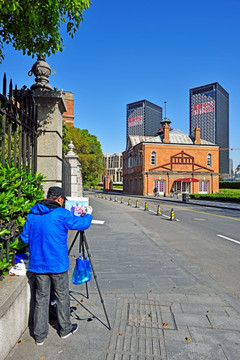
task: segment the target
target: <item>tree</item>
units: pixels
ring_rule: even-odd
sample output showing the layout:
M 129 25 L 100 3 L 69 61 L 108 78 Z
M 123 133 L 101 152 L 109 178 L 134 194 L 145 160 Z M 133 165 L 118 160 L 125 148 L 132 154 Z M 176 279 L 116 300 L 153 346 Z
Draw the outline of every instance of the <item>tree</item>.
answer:
M 22 50 L 24 55 L 26 54 L 31 56 L 38 55 L 50 55 L 63 50 L 63 39 L 60 34 L 60 27 L 65 22 L 67 33 L 73 38 L 83 19 L 83 11 L 89 8 L 91 4 L 91 0 L 2 0 L 0 3 L 0 63 L 4 57 L 2 50 L 4 43 L 11 43 L 16 50 Z
M 88 186 L 96 186 L 98 183 L 98 177 L 105 172 L 105 168 L 102 162 L 102 157 L 103 155 L 100 143 L 95 135 L 91 135 L 86 129 L 82 130 L 78 128 L 72 127 L 68 127 L 68 131 L 64 133 L 64 137 L 70 137 L 75 147 L 74 151 L 78 156 L 82 166 L 83 180 L 84 184 Z M 63 139 L 63 143 L 65 143 L 64 138 Z

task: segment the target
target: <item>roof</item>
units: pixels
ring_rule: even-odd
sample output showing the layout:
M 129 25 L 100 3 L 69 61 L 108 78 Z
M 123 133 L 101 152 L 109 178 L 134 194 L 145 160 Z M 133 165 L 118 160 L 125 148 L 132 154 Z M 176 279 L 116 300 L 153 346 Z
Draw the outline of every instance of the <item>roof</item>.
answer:
M 143 142 L 156 143 L 162 143 L 161 137 L 159 135 L 157 136 L 143 136 L 133 135 L 129 135 L 128 138 L 128 140 L 126 148 L 127 149 L 131 148 Z
M 152 136 L 147 136 L 129 135 L 127 144 L 126 149 L 127 150 L 131 148 L 132 148 L 138 144 L 145 142 L 150 143 L 163 143 L 162 138 L 163 140 L 163 133 L 162 135 Z M 177 129 L 174 129 L 169 132 L 169 138 L 170 144 L 190 144 L 194 145 L 194 137 L 183 132 Z M 216 146 L 216 144 L 214 144 L 205 140 L 201 139 L 201 145 L 205 145 Z

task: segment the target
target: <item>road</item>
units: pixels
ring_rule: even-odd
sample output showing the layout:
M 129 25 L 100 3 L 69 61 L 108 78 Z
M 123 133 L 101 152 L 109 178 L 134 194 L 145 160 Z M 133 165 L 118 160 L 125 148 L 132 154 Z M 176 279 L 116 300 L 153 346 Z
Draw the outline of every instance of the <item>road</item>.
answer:
M 104 197 L 95 201 L 101 201 L 108 206 L 113 207 L 121 207 L 123 211 L 133 218 L 136 222 L 140 226 L 156 234 L 159 239 L 175 250 L 204 272 L 215 280 L 229 292 L 240 300 L 240 211 L 236 211 L 227 209 L 223 209 L 180 203 L 171 203 L 157 199 L 147 200 L 149 210 L 144 211 L 145 205 L 145 199 L 139 199 L 139 208 L 136 208 L 136 198 L 123 197 L 124 204 L 121 204 L 121 197 L 116 198 L 113 196 Z M 94 208 L 94 194 L 89 194 L 91 203 Z M 175 220 L 171 221 L 170 218 L 172 208 L 174 210 Z M 158 204 L 160 205 L 161 215 L 156 216 Z M 129 205 L 129 199 L 131 199 L 131 203 Z

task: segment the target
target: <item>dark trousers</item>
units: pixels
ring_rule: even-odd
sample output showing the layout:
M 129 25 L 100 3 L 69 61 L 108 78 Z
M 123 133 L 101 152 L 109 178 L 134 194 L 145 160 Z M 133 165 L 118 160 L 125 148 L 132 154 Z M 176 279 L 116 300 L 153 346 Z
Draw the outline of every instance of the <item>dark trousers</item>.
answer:
M 56 302 L 56 306 L 57 318 L 59 326 L 59 335 L 62 336 L 66 335 L 72 330 L 72 325 L 70 319 L 70 303 L 69 292 L 68 271 L 58 274 L 46 273 L 48 274 L 36 274 L 36 295 L 34 313 L 34 319 L 33 330 L 36 342 L 41 342 L 47 337 L 49 328 L 49 308 L 51 285 L 53 288 L 54 294 Z

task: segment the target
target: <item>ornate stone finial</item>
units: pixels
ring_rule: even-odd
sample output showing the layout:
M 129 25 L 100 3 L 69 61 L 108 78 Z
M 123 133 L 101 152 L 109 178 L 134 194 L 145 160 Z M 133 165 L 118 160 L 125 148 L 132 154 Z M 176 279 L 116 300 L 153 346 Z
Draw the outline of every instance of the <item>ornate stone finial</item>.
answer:
M 69 156 L 76 155 L 73 150 L 75 147 L 72 141 L 73 140 L 71 140 L 68 146 L 69 150 L 67 154 L 67 156 Z
M 53 90 L 51 86 L 47 83 L 49 83 L 49 79 L 48 79 L 51 73 L 55 76 L 55 71 L 51 69 L 47 62 L 45 60 L 45 56 L 41 55 L 39 55 L 37 60 L 33 65 L 31 70 L 27 73 L 30 77 L 33 73 L 35 75 L 35 79 L 36 83 L 31 86 L 31 90 L 39 89 L 46 90 Z

